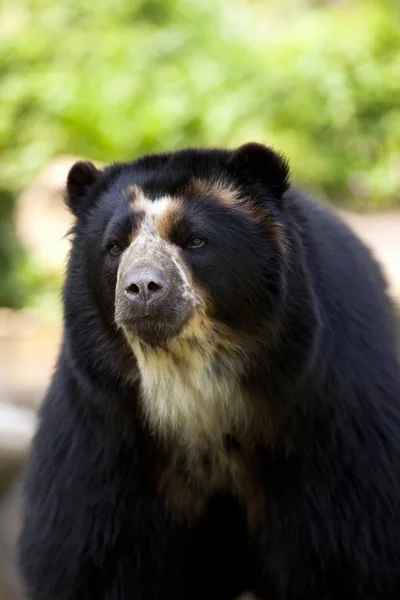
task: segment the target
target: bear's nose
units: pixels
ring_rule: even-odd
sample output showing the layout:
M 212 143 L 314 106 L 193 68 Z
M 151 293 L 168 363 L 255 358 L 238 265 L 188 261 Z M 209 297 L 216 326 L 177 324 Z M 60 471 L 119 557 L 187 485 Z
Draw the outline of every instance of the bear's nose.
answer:
M 132 270 L 125 276 L 124 285 L 124 292 L 127 298 L 132 301 L 144 304 L 149 304 L 154 301 L 159 299 L 164 295 L 168 288 L 168 279 L 164 271 L 158 268 L 149 266 L 142 266 Z

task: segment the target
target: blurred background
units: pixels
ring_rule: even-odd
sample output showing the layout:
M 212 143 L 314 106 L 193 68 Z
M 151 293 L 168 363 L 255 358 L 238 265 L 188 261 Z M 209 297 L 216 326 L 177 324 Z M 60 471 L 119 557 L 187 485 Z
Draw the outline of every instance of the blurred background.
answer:
M 14 565 L 14 542 L 18 529 L 20 473 L 35 424 L 35 415 L 54 364 L 60 338 L 60 292 L 68 242 L 64 237 L 71 223 L 62 201 L 66 175 L 72 163 L 83 156 L 100 165 L 105 162 L 130 159 L 142 153 L 193 145 L 235 146 L 250 140 L 267 143 L 284 152 L 291 162 L 294 182 L 336 208 L 370 245 L 384 266 L 394 300 L 400 300 L 400 5 L 398 0 L 91 0 L 17 0 L 0 2 L 0 600 L 20 599 Z

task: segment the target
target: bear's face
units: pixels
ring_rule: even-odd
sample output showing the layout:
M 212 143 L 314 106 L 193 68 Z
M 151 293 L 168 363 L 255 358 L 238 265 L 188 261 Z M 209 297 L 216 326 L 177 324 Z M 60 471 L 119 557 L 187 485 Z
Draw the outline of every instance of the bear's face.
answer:
M 131 345 L 140 342 L 149 347 L 164 347 L 178 339 L 191 340 L 192 344 L 216 335 L 222 342 L 234 344 L 244 332 L 254 332 L 262 319 L 272 315 L 277 306 L 284 283 L 283 261 L 287 244 L 279 199 L 287 186 L 287 167 L 285 162 L 269 149 L 255 144 L 248 144 L 233 152 L 214 150 L 187 150 L 169 154 L 149 156 L 128 164 L 117 165 L 100 172 L 92 164 L 79 162 L 71 170 L 68 180 L 68 204 L 77 217 L 77 234 L 86 263 L 86 273 L 93 291 L 104 312 L 112 317 Z

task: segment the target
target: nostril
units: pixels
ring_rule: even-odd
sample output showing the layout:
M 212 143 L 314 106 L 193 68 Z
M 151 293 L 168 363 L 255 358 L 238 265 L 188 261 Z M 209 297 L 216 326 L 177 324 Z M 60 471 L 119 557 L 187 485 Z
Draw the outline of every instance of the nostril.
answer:
M 140 290 L 138 286 L 134 283 L 132 283 L 126 288 L 126 292 L 132 293 L 134 294 L 138 294 Z
M 162 289 L 162 284 L 154 282 L 155 281 L 150 281 L 147 286 L 148 290 L 152 292 Z

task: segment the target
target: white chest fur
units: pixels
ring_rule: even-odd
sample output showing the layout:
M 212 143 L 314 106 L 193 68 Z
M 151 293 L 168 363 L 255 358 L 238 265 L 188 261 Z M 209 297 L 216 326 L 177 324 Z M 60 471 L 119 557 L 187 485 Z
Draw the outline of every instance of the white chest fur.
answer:
M 141 376 L 142 408 L 148 423 L 155 434 L 168 438 L 173 438 L 188 449 L 203 451 L 205 447 L 211 445 L 217 448 L 225 434 L 233 435 L 238 431 L 242 432 L 247 430 L 250 405 L 239 383 L 240 367 L 237 362 L 226 356 L 218 356 L 206 345 L 191 345 L 183 341 L 167 351 L 160 349 L 150 350 L 137 343 L 135 350 Z
M 174 348 L 167 350 L 152 350 L 135 342 L 134 349 L 141 375 L 141 403 L 143 414 L 152 432 L 164 442 L 169 450 L 169 457 L 159 484 L 160 491 L 177 514 L 192 518 L 201 514 L 214 493 L 225 490 L 237 497 L 247 514 L 249 528 L 255 528 L 263 516 L 265 504 L 264 493 L 259 483 L 258 464 L 252 445 L 253 434 L 260 426 L 262 420 L 251 399 L 240 385 L 241 364 L 228 355 L 214 354 L 208 345 L 194 346 L 181 341 Z M 235 439 L 240 442 L 237 448 L 228 447 L 227 439 Z

